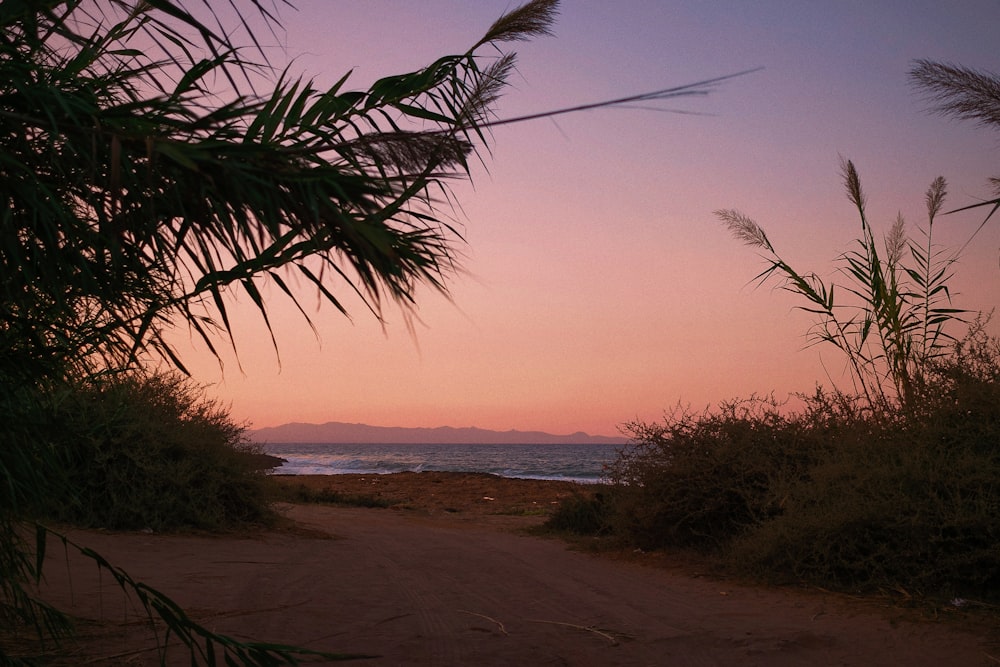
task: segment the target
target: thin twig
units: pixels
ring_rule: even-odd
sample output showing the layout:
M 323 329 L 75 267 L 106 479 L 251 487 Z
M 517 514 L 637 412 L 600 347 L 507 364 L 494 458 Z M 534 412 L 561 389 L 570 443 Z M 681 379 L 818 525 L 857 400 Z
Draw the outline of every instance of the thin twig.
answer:
M 482 618 L 491 622 L 497 625 L 502 635 L 507 636 L 508 634 L 503 623 L 496 619 L 482 614 L 465 610 L 457 610 L 462 613 Z
M 598 629 L 592 626 L 585 626 L 564 622 L 551 621 L 535 619 L 528 619 L 530 622 L 548 624 L 562 626 L 594 633 L 605 638 L 610 642 L 612 646 L 616 646 L 620 644 L 615 637 L 607 632 Z
M 205 610 L 201 610 L 201 613 L 190 614 L 200 620 L 210 618 L 228 618 L 279 611 L 283 611 L 305 605 L 312 600 L 302 600 L 298 602 L 285 604 L 269 607 L 246 609 L 213 611 Z M 197 610 L 190 610 L 194 612 Z
M 105 663 L 112 660 L 118 660 L 122 658 L 130 657 L 163 649 L 164 650 L 171 647 L 178 647 L 183 645 L 181 641 L 176 641 L 163 646 L 151 646 L 143 648 L 131 650 L 115 654 L 94 657 L 78 663 L 80 665 L 88 665 L 92 664 Z

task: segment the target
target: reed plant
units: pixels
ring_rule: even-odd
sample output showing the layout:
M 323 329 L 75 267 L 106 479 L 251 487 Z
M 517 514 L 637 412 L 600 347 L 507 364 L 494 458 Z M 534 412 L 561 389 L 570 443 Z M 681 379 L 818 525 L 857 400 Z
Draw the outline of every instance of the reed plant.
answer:
M 848 280 L 845 284 L 829 283 L 814 272 L 800 272 L 782 258 L 759 223 L 733 208 L 716 211 L 716 215 L 737 239 L 761 251 L 769 266 L 753 279 L 761 285 L 774 275 L 782 288 L 806 301 L 800 308 L 818 318 L 809 332 L 810 343 L 830 343 L 845 355 L 853 387 L 873 413 L 884 415 L 899 407 L 912 406 L 918 385 L 924 383 L 928 363 L 941 357 L 956 339 L 946 327 L 963 321 L 964 310 L 952 306 L 949 284 L 958 256 L 936 247 L 932 234 L 946 196 L 946 181 L 940 177 L 934 180 L 924 196 L 928 222 L 919 231 L 922 239 L 919 243 L 908 238 L 902 216 L 898 216 L 880 245 L 866 213 L 866 198 L 854 163 L 844 159 L 841 166 L 846 192 L 859 217 L 862 231 L 853 248 L 840 256 L 840 274 Z

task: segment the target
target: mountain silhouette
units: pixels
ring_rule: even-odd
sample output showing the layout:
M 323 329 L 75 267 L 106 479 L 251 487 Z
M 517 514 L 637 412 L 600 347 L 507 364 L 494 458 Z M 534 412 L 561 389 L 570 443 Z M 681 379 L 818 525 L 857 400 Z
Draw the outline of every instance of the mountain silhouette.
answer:
M 623 437 L 594 436 L 581 432 L 565 435 L 558 435 L 537 431 L 493 431 L 474 427 L 456 428 L 452 427 L 422 428 L 385 427 L 352 423 L 328 422 L 323 424 L 295 423 L 250 430 L 248 434 L 253 441 L 263 443 L 325 443 L 348 444 L 625 444 L 628 440 Z

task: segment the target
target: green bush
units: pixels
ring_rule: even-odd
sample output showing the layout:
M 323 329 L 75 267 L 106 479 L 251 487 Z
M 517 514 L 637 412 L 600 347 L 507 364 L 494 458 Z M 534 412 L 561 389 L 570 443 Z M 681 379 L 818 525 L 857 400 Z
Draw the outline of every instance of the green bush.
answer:
M 58 492 L 48 497 L 39 512 L 48 518 L 88 527 L 165 530 L 184 528 L 217 529 L 267 520 L 270 516 L 265 491 L 265 471 L 260 469 L 259 451 L 245 438 L 243 426 L 234 423 L 225 409 L 204 397 L 202 391 L 177 374 L 148 375 L 136 373 L 91 380 L 59 394 L 51 406 L 49 434 L 61 460 L 60 477 L 53 486 Z

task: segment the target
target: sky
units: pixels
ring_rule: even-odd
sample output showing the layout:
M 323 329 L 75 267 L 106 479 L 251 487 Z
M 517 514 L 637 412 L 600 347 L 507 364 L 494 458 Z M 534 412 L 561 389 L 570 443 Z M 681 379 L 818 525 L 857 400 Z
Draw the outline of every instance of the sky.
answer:
M 598 110 L 495 128 L 486 161 L 473 170 L 471 183 L 455 184 L 464 271 L 451 280 L 449 298 L 421 288 L 412 331 L 403 312 L 389 307 L 381 324 L 355 302 L 349 319 L 326 307 L 313 314 L 315 334 L 291 306 L 275 298 L 271 306 L 278 351 L 246 298 L 233 304 L 238 358 L 224 352 L 221 364 L 183 330 L 174 338 L 190 371 L 238 419 L 256 427 L 334 421 L 408 427 L 452 426 L 618 435 L 626 423 L 657 421 L 680 405 L 698 411 L 730 399 L 773 393 L 780 401 L 821 384 L 850 388 L 842 360 L 834 348 L 809 346 L 805 334 L 812 322 L 793 295 L 751 281 L 766 265 L 754 251 L 731 238 L 712 211 L 734 207 L 760 223 L 781 255 L 796 268 L 839 282 L 836 259 L 858 236 L 861 224 L 843 190 L 840 157 L 855 161 L 867 196 L 869 218 L 880 235 L 901 212 L 914 235 L 926 221 L 924 194 L 934 177 L 945 176 L 953 209 L 992 196 L 986 179 L 1000 173 L 1000 132 L 929 113 L 927 102 L 906 81 L 914 59 L 927 58 L 1000 73 L 995 41 L 1000 4 L 990 2 L 877 2 L 563 0 L 553 36 L 515 44 L 519 67 L 496 111 L 510 117 L 686 84 L 756 68 L 761 70 L 719 84 L 709 95 L 657 103 L 656 108 Z M 328 86 L 351 70 L 350 87 L 362 89 L 379 77 L 416 70 L 443 55 L 464 52 L 512 2 L 487 0 L 296 0 L 296 11 L 283 7 L 269 57 Z M 950 287 L 957 307 L 990 311 L 1000 296 L 1000 219 L 986 226 L 963 254 Z M 959 248 L 982 222 L 982 210 L 939 218 L 934 232 L 942 247 Z

